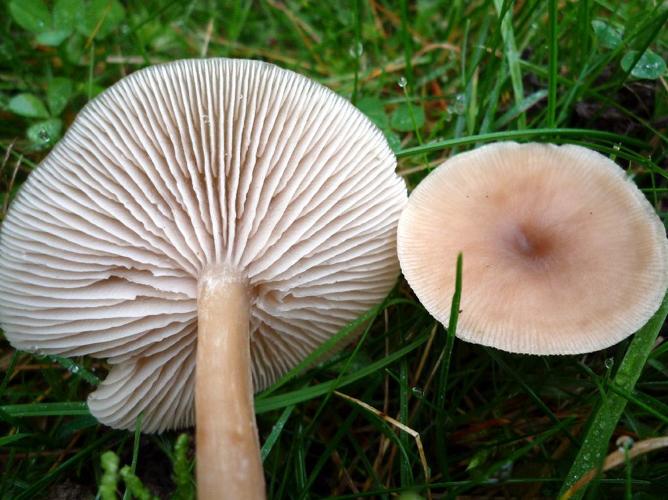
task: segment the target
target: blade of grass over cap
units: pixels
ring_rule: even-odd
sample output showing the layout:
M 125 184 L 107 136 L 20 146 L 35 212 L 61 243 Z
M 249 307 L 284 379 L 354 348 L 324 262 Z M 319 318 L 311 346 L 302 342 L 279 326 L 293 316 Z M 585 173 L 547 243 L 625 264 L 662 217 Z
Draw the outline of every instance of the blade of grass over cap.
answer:
M 404 149 L 396 153 L 397 158 L 401 158 L 441 150 L 452 147 L 477 143 L 521 139 L 530 139 L 538 137 L 554 140 L 563 137 L 567 138 L 572 137 L 578 138 L 587 137 L 591 140 L 596 139 L 600 140 L 627 144 L 642 148 L 649 147 L 648 143 L 631 137 L 609 132 L 585 129 L 567 128 L 543 128 L 539 129 L 495 132 L 470 136 L 447 140 L 437 141 L 419 146 Z
M 611 390 L 602 395 L 602 400 L 598 408 L 590 420 L 585 438 L 566 478 L 561 491 L 561 496 L 588 471 L 601 466 L 608 450 L 610 440 L 628 400 L 616 391 Z M 659 309 L 643 328 L 636 333 L 612 382 L 619 389 L 631 393 L 643 370 L 661 328 L 668 313 L 668 294 Z M 573 494 L 572 498 L 582 498 L 586 490 L 586 486 Z
M 358 327 L 367 322 L 372 321 L 385 309 L 390 306 L 402 303 L 412 303 L 404 299 L 394 299 L 392 300 L 387 300 L 371 309 L 345 326 L 336 334 L 323 343 L 293 368 L 284 375 L 268 388 L 257 396 L 255 400 L 262 400 L 313 365 L 338 345 L 342 343 L 346 337 L 354 333 Z
M 255 405 L 256 414 L 259 414 L 309 400 L 333 391 L 338 388 L 350 384 L 386 367 L 401 358 L 408 353 L 416 349 L 426 341 L 429 336 L 423 335 L 404 347 L 377 361 L 353 373 L 337 379 L 279 395 L 261 398 L 256 400 Z

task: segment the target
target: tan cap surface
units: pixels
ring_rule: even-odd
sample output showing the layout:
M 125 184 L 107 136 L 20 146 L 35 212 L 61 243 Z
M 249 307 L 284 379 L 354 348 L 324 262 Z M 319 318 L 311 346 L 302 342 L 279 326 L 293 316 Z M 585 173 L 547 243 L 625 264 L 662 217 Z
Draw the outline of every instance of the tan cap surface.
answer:
M 442 323 L 448 323 L 455 280 L 456 256 L 463 252 L 463 287 L 457 336 L 465 340 L 513 352 L 539 354 L 567 354 L 588 352 L 614 345 L 641 327 L 659 307 L 668 283 L 668 248 L 664 226 L 643 194 L 618 165 L 600 154 L 579 146 L 503 142 L 454 156 L 426 177 L 412 193 L 399 221 L 398 252 L 403 274 L 427 310 Z
M 258 61 L 212 59 L 182 61 L 143 69 L 120 81 L 86 106 L 63 139 L 32 174 L 13 203 L 0 233 L 0 322 L 11 344 L 20 349 L 36 352 L 105 357 L 114 366 L 105 381 L 88 399 L 93 414 L 109 426 L 131 428 L 137 415 L 144 411 L 144 431 L 158 431 L 192 424 L 197 315 L 197 282 L 202 270 L 215 263 L 228 266 L 247 279 L 251 292 L 251 334 L 252 374 L 256 391 L 267 386 L 348 322 L 385 297 L 399 273 L 395 244 L 397 219 L 407 197 L 403 181 L 394 173 L 395 159 L 381 132 L 349 103 L 326 88 L 292 72 Z

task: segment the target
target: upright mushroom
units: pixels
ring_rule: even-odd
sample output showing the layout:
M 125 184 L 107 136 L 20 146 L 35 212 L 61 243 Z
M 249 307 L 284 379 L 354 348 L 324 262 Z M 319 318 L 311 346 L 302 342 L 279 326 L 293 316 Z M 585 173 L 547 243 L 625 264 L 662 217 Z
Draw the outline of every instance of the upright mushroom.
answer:
M 448 323 L 455 280 L 456 255 L 463 251 L 463 284 L 457 336 L 462 339 L 512 352 L 540 354 L 570 354 L 594 351 L 619 342 L 642 326 L 659 307 L 668 284 L 668 245 L 665 228 L 640 190 L 613 161 L 594 151 L 574 145 L 524 144 L 505 142 L 486 146 L 452 157 L 423 180 L 412 193 L 398 226 L 398 253 L 404 276 L 428 311 L 442 323 Z
M 396 224 L 406 197 L 404 184 L 394 172 L 395 160 L 381 133 L 349 103 L 322 86 L 296 74 L 262 62 L 214 59 L 182 61 L 143 69 L 120 81 L 85 106 L 63 139 L 30 176 L 11 207 L 0 234 L 0 323 L 12 345 L 25 351 L 106 358 L 113 368 L 88 401 L 91 412 L 103 423 L 116 428 L 132 428 L 138 415 L 143 412 L 143 431 L 156 432 L 197 424 L 197 469 L 199 498 L 263 498 L 264 486 L 251 391 L 263 389 L 348 322 L 386 296 L 398 273 L 395 245 Z

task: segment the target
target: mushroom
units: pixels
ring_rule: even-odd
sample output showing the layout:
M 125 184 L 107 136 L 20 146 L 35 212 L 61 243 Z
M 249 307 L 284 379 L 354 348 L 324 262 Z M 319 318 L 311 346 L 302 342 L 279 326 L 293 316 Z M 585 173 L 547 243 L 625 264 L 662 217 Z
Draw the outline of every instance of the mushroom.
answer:
M 599 350 L 619 342 L 641 327 L 657 311 L 668 285 L 668 249 L 665 228 L 646 198 L 620 167 L 601 154 L 580 146 L 503 142 L 456 155 L 428 175 L 413 191 L 398 226 L 398 256 L 406 279 L 426 309 L 441 323 L 448 324 L 455 279 L 456 255 L 463 253 L 463 284 L 457 336 L 463 340 L 517 353 L 546 354 L 574 354 Z
M 12 205 L 0 235 L 0 323 L 13 347 L 31 352 L 105 358 L 112 367 L 105 381 L 87 398 L 91 413 L 101 422 L 115 428 L 131 429 L 142 412 L 145 433 L 196 425 L 199 498 L 221 498 L 245 498 L 264 498 L 264 485 L 253 406 L 253 392 L 265 388 L 345 325 L 385 297 L 399 274 L 395 245 L 397 219 L 406 199 L 406 187 L 394 171 L 396 161 L 381 132 L 346 101 L 324 87 L 290 71 L 257 61 L 213 59 L 180 61 L 139 70 L 105 91 L 83 109 L 65 136 L 27 180 Z

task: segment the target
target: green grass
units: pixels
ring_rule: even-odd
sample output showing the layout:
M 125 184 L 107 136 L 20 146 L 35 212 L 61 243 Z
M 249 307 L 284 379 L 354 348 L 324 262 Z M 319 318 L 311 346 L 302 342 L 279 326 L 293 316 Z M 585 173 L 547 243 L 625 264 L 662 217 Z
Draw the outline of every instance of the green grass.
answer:
M 6 0 L 0 2 L 0 211 L 89 99 L 124 76 L 148 64 L 188 57 L 219 56 L 263 59 L 308 75 L 355 102 L 384 132 L 399 158 L 398 170 L 412 187 L 447 156 L 494 140 L 573 142 L 606 153 L 627 168 L 665 221 L 668 214 L 668 75 L 652 74 L 644 58 L 668 57 L 668 9 L 662 2 L 590 0 L 366 1 L 316 2 L 304 0 L 209 1 L 127 0 L 120 9 L 107 0 L 89 1 L 83 21 L 67 18 L 67 1 L 49 2 L 45 11 L 36 0 L 21 1 L 21 13 Z M 656 335 L 664 335 L 665 308 L 639 335 L 601 352 L 581 356 L 535 357 L 514 355 L 458 341 L 428 315 L 401 280 L 387 301 L 359 321 L 368 327 L 357 343 L 312 369 L 307 369 L 327 346 L 255 399 L 270 498 L 390 498 L 403 491 L 443 496 L 557 497 L 614 449 L 616 438 L 625 434 L 636 440 L 668 435 L 668 345 L 655 345 Z M 93 498 L 105 473 L 100 460 L 103 452 L 112 450 L 155 495 L 189 498 L 193 449 L 176 432 L 150 437 L 98 426 L 82 402 L 107 369 L 101 361 L 41 357 L 15 352 L 2 340 L 0 366 L 0 498 L 31 498 L 58 490 Z M 668 490 L 668 454 L 660 450 L 600 475 L 578 493 L 588 497 L 663 498 Z M 387 415 L 420 434 L 429 468 L 426 478 L 415 439 L 381 416 Z M 332 344 L 356 330 L 353 324 L 339 334 Z M 353 403 L 358 399 L 378 412 Z

